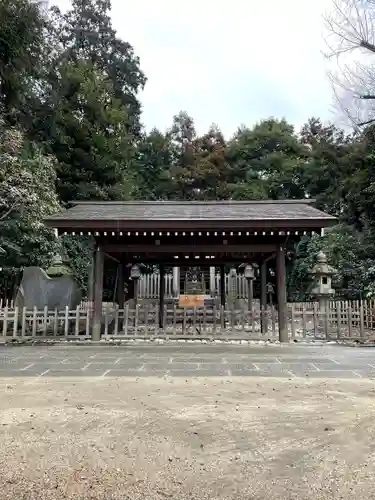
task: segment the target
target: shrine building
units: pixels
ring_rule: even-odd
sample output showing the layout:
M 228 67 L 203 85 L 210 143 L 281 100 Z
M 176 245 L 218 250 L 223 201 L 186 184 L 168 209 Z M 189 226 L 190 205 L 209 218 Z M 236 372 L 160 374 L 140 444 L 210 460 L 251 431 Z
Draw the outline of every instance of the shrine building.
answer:
M 161 311 L 164 306 L 164 274 L 167 266 L 174 268 L 175 286 L 178 294 L 180 290 L 178 270 L 181 266 L 197 266 L 220 269 L 221 277 L 220 304 L 225 305 L 224 270 L 225 265 L 256 264 L 260 270 L 260 307 L 266 307 L 267 301 L 266 281 L 267 267 L 271 261 L 275 261 L 278 324 L 280 341 L 288 341 L 285 251 L 288 243 L 297 242 L 303 235 L 323 232 L 324 228 L 337 224 L 335 218 L 315 208 L 312 200 L 307 200 L 247 201 L 180 201 L 71 202 L 68 209 L 46 219 L 45 223 L 59 234 L 90 235 L 95 239 L 94 272 L 94 308 L 92 335 L 93 340 L 100 340 L 103 293 L 103 264 L 106 257 L 116 261 L 121 270 L 135 264 L 151 264 L 159 266 L 160 276 L 159 306 Z M 118 303 L 120 308 L 124 306 L 124 286 L 119 285 Z M 125 278 L 122 270 L 118 276 Z

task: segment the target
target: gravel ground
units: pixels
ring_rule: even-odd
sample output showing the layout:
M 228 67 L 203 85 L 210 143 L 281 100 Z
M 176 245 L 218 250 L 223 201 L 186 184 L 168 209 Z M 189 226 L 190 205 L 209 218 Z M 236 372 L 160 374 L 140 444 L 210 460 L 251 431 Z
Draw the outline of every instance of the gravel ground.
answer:
M 373 499 L 375 449 L 374 445 L 375 389 L 371 380 L 317 380 L 265 378 L 191 378 L 187 379 L 127 378 L 42 378 L 37 379 L 15 378 L 0 378 L 0 484 L 2 500 L 110 499 L 155 500 L 170 498 L 174 500 L 257 499 Z

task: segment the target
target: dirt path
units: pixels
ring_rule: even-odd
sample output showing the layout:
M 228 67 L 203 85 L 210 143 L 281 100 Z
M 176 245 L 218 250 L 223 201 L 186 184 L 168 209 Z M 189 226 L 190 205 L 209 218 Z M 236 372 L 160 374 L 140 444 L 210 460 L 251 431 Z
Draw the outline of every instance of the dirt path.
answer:
M 0 487 L 2 500 L 103 499 L 158 500 L 168 498 L 175 500 L 192 499 L 269 499 L 373 499 L 375 451 L 375 391 L 373 382 L 364 379 L 356 381 L 285 379 L 178 379 L 168 380 L 152 378 L 137 379 L 24 379 L 0 379 Z

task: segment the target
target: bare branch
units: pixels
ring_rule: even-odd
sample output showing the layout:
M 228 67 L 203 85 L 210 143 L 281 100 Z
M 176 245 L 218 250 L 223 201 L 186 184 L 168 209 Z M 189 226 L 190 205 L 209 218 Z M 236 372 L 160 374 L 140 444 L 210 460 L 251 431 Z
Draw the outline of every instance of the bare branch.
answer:
M 341 111 L 345 113 L 350 122 L 356 126 L 370 122 L 375 118 L 375 0 L 332 0 L 332 7 L 329 13 L 325 16 L 326 42 L 328 50 L 326 54 L 333 68 L 330 73 L 330 77 L 335 97 L 336 103 Z
M 369 43 L 364 40 L 363 39 L 360 43 L 360 46 L 372 52 L 375 52 L 375 47 L 374 45 Z
M 367 122 L 362 122 L 357 125 L 360 127 L 365 126 L 375 122 L 375 118 L 373 119 L 365 121 Z

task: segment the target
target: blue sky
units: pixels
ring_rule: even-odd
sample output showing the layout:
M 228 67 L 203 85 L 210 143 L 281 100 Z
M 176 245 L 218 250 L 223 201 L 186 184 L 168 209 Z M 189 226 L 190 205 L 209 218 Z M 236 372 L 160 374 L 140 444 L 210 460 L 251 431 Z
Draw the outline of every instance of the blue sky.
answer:
M 327 76 L 327 65 L 321 52 L 324 48 L 322 15 L 330 4 L 330 0 L 197 0 L 186 2 L 174 0 L 138 0 L 134 1 L 112 0 L 113 23 L 120 36 L 132 44 L 148 79 L 145 90 L 140 97 L 143 105 L 143 121 L 148 129 L 155 126 L 163 130 L 170 125 L 174 114 L 184 109 L 194 118 L 198 132 L 203 133 L 213 123 L 217 123 L 228 138 L 241 123 L 250 126 L 261 119 L 271 116 L 286 118 L 298 128 L 311 116 L 318 116 L 325 120 L 334 120 L 331 89 Z M 56 5 L 65 7 L 70 0 L 55 0 Z

